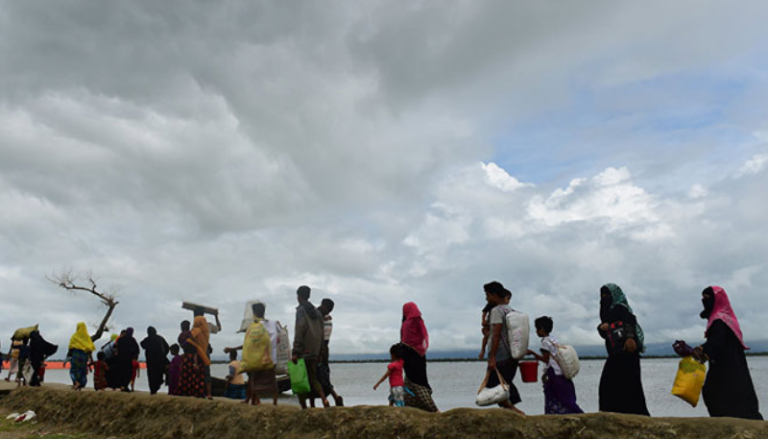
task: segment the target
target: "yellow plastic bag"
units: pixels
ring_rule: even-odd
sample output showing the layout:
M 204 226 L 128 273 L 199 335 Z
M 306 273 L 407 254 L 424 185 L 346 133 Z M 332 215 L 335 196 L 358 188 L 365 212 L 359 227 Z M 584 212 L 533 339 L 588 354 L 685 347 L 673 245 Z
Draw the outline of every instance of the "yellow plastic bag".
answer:
M 248 327 L 244 340 L 241 366 L 238 373 L 263 371 L 271 369 L 275 366 L 271 356 L 271 337 L 264 324 L 260 321 L 255 321 Z
M 678 370 L 671 394 L 679 397 L 695 407 L 698 405 L 699 400 L 706 376 L 706 366 L 692 358 L 691 356 L 687 356 L 680 361 Z

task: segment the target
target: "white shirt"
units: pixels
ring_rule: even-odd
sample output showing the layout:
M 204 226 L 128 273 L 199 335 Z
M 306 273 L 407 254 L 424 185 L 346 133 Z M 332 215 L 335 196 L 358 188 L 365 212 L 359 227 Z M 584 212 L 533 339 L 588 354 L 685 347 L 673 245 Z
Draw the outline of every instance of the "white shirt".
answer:
M 550 356 L 548 366 L 553 369 L 556 375 L 563 375 L 562 371 L 560 367 L 555 358 L 558 352 L 557 341 L 554 337 L 548 336 L 541 339 L 541 349 L 545 351 L 549 352 Z

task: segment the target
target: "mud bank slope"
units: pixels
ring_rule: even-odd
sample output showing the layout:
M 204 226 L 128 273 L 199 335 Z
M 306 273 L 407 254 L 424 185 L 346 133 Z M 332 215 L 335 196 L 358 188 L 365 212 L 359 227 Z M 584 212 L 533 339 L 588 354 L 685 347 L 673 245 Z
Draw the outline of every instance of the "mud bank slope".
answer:
M 142 438 L 196 438 L 239 439 L 256 437 L 285 439 L 300 438 L 378 439 L 383 438 L 464 438 L 487 437 L 524 438 L 577 438 L 586 439 L 619 438 L 645 439 L 654 438 L 704 438 L 755 439 L 768 437 L 768 423 L 728 419 L 698 419 L 664 418 L 652 419 L 630 416 L 598 414 L 555 417 L 538 416 L 525 418 L 500 410 L 459 409 L 437 415 L 410 409 L 391 409 L 387 407 L 358 407 L 303 411 L 291 406 L 253 408 L 237 404 L 142 394 L 103 393 L 24 388 L 11 392 L 0 400 L 0 406 L 11 411 L 35 410 L 41 422 L 104 436 Z

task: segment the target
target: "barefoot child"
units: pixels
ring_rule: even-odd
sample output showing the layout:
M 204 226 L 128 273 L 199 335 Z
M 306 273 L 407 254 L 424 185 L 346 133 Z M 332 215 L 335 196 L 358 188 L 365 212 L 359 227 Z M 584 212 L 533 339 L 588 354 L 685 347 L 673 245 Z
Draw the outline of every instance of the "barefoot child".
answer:
M 133 360 L 132 363 L 132 373 L 130 385 L 131 387 L 131 392 L 135 392 L 135 381 L 137 377 L 140 377 L 140 364 L 137 360 Z
M 94 368 L 94 387 L 96 391 L 105 390 L 108 386 L 107 379 L 106 375 L 109 368 L 106 361 L 106 354 L 100 350 L 97 355 L 97 361 L 92 364 Z
M 181 372 L 181 368 L 183 357 L 179 355 L 180 351 L 180 346 L 177 344 L 173 344 L 170 348 L 170 353 L 172 354 L 173 358 L 168 367 L 168 395 L 178 395 L 179 380 Z
M 573 382 L 563 376 L 561 369 L 555 358 L 559 349 L 557 340 L 551 334 L 553 327 L 553 320 L 549 317 L 539 317 L 535 322 L 536 333 L 541 339 L 541 356 L 530 350 L 527 353 L 535 356 L 537 360 L 545 364 L 546 369 L 543 377 L 545 400 L 545 414 L 571 414 L 584 413 L 577 403 L 577 399 Z
M 393 345 L 390 349 L 390 354 L 392 362 L 387 366 L 387 371 L 377 383 L 373 387 L 375 391 L 382 382 L 389 378 L 390 389 L 389 406 L 405 407 L 405 394 L 403 374 L 403 365 L 404 365 L 402 349 L 401 345 Z

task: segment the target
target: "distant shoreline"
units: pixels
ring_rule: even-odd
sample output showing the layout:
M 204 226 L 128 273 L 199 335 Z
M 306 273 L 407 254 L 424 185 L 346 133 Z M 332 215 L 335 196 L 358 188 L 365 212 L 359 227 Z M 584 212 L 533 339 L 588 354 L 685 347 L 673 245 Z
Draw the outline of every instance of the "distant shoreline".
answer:
M 355 364 L 378 363 L 389 363 L 391 360 L 383 358 L 378 359 L 347 359 L 331 360 L 330 364 Z M 430 363 L 454 363 L 477 362 L 485 362 L 485 359 L 481 360 L 477 358 L 431 358 L 426 361 Z M 675 355 L 649 355 L 641 357 L 644 359 L 670 359 L 681 358 Z M 586 361 L 605 360 L 608 356 L 583 356 L 579 357 L 580 361 Z M 757 352 L 753 353 L 746 353 L 746 357 L 761 357 L 768 356 L 768 352 Z M 229 360 L 220 360 L 214 359 L 211 364 L 229 364 Z M 48 363 L 64 362 L 64 360 L 50 359 L 45 361 Z M 139 363 L 145 363 L 144 361 Z
M 475 358 L 435 358 L 426 360 L 429 363 L 451 363 L 480 362 L 485 362 L 488 360 Z M 349 360 L 331 360 L 330 364 L 354 364 L 377 363 L 388 363 L 392 360 L 386 359 L 368 359 L 356 360 L 353 359 Z M 681 357 L 675 355 L 652 355 L 648 356 L 643 356 L 642 359 L 676 359 Z M 607 359 L 607 356 L 585 356 L 580 357 L 580 361 L 588 361 L 603 360 Z M 757 353 L 746 353 L 747 357 L 759 357 L 768 356 L 768 352 L 761 352 Z

